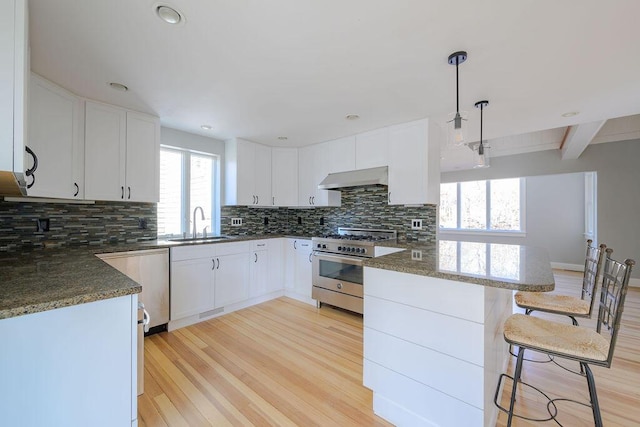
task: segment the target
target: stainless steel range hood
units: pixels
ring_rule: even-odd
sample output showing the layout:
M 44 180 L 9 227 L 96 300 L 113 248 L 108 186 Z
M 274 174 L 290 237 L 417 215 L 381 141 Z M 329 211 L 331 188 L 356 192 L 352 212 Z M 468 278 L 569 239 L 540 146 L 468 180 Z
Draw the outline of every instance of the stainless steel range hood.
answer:
M 22 174 L 9 171 L 0 171 L 0 196 L 26 196 L 27 194 L 26 184 Z
M 329 174 L 318 186 L 318 189 L 333 190 L 344 188 L 372 185 L 388 185 L 388 166 L 365 169 L 348 171 Z

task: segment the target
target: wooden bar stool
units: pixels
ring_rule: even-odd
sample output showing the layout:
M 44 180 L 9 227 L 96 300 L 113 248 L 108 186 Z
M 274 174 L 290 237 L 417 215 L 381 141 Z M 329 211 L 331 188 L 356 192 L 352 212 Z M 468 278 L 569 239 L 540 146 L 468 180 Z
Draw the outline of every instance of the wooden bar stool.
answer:
M 601 270 L 603 256 L 606 249 L 606 245 L 602 244 L 598 247 L 591 246 L 593 240 L 589 239 L 587 242 L 587 246 L 581 296 L 580 298 L 573 296 L 541 292 L 524 292 L 520 291 L 516 293 L 514 298 L 517 306 L 524 309 L 527 315 L 534 311 L 539 311 L 563 315 L 570 317 L 574 325 L 579 325 L 575 317 L 587 318 L 591 317 L 596 298 L 595 297 L 597 285 Z
M 597 325 L 596 330 L 584 327 L 551 321 L 536 317 L 519 314 L 511 315 L 504 324 L 504 338 L 507 343 L 518 348 L 516 365 L 513 378 L 503 373 L 500 377 L 494 399 L 496 406 L 509 414 L 507 426 L 511 425 L 514 414 L 514 408 L 517 386 L 520 380 L 525 350 L 537 351 L 552 357 L 561 357 L 579 362 L 586 376 L 594 422 L 597 427 L 602 427 L 602 422 L 594 378 L 589 365 L 610 367 L 612 360 L 620 324 L 631 271 L 635 261 L 628 259 L 621 263 L 610 258 L 611 250 L 607 250 L 603 269 Z M 499 392 L 504 378 L 512 378 L 513 383 L 509 408 L 505 409 L 499 405 Z M 550 399 L 547 408 L 551 419 L 555 419 L 555 414 L 551 412 L 550 405 L 554 407 L 554 400 L 570 400 L 569 399 Z

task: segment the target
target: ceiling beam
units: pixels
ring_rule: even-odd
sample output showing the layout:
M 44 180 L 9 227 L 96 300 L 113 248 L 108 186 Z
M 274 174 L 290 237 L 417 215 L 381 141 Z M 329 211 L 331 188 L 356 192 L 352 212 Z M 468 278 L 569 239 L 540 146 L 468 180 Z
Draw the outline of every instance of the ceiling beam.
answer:
M 606 119 L 601 121 L 593 122 L 576 125 L 571 127 L 563 142 L 561 149 L 561 156 L 563 160 L 576 159 L 580 156 L 596 136 L 602 127 L 606 123 Z

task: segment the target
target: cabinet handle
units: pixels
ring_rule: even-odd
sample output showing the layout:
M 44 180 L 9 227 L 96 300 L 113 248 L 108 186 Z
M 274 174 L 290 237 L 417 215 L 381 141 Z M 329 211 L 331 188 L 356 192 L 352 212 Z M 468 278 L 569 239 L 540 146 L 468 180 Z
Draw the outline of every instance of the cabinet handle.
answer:
M 216 262 L 215 264 L 215 259 L 212 259 L 212 270 L 216 269 L 215 268 Z
M 254 263 L 257 263 L 258 257 L 257 253 L 254 253 L 255 258 Z
M 251 196 L 253 197 L 253 204 L 256 204 L 256 196 L 255 195 Z
M 391 203 L 391 192 L 389 192 L 388 195 L 388 203 Z
M 25 151 L 32 156 L 33 160 L 33 166 L 25 171 L 25 175 L 28 177 L 30 176 L 32 179 L 31 183 L 27 184 L 27 189 L 32 188 L 35 183 L 35 177 L 34 173 L 38 167 L 38 159 L 35 153 L 27 146 L 25 146 Z
M 297 249 L 296 242 L 297 244 L 297 240 L 294 240 L 294 245 L 293 243 L 294 249 Z
M 275 197 L 272 197 L 272 205 L 275 205 Z
M 130 186 L 126 188 L 128 188 L 128 199 L 131 199 L 131 190 Z
M 121 186 L 121 199 L 124 199 L 124 186 Z
M 312 204 L 315 205 L 315 196 L 313 196 L 312 199 Z
M 310 253 L 309 256 L 309 261 L 311 264 L 312 260 L 312 253 Z
M 312 197 L 310 195 L 309 198 L 309 205 L 313 204 L 312 203 L 311 201 Z
M 76 190 L 73 196 L 76 197 L 78 196 L 79 192 L 79 187 L 77 183 L 74 183 L 74 187 L 75 185 Z
M 257 247 L 263 247 L 267 244 L 263 243 L 261 244 L 257 244 Z
M 220 263 L 219 258 L 216 258 L 217 262 L 216 270 L 217 269 L 219 269 Z
M 256 204 L 259 204 L 259 196 L 256 196 Z

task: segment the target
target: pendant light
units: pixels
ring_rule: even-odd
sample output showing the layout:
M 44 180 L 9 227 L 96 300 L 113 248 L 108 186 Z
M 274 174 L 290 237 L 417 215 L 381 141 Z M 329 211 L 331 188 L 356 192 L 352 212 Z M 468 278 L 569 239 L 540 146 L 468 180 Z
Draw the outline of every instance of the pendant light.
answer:
M 466 112 L 459 112 L 459 82 L 458 69 L 459 65 L 465 62 L 467 58 L 467 52 L 463 51 L 457 51 L 448 56 L 448 63 L 451 65 L 455 65 L 456 69 L 456 112 L 451 114 L 448 121 L 448 140 L 449 144 L 456 146 L 464 145 L 467 142 L 466 127 L 463 122 L 467 121 Z
M 488 106 L 489 102 L 487 100 L 483 100 L 475 103 L 475 107 L 480 109 L 480 141 L 477 146 L 478 156 L 474 168 L 486 168 L 490 166 L 489 161 L 489 152 L 488 154 L 489 147 L 484 143 L 483 138 L 483 109 Z

